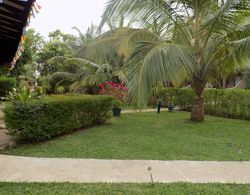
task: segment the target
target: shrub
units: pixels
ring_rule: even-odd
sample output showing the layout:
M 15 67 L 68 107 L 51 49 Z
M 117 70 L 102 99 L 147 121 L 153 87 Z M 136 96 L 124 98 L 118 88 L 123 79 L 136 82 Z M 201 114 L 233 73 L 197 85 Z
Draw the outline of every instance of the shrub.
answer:
M 250 90 L 236 89 L 207 89 L 204 91 L 205 105 L 205 110 L 206 114 L 231 118 L 245 119 L 250 120 Z M 183 110 L 190 110 L 192 105 L 193 97 L 193 93 L 192 89 L 178 89 L 173 88 L 169 89 L 163 89 L 158 93 L 157 98 L 162 100 L 166 105 L 168 102 L 168 96 L 172 96 L 172 103 L 177 106 Z
M 250 89 L 250 66 L 246 69 L 245 73 L 244 78 L 246 86 L 245 85 L 246 89 Z
M 41 86 L 43 88 L 43 92 L 49 94 L 53 92 L 51 85 L 49 81 L 49 79 L 50 81 L 49 76 L 41 76 L 43 77 L 39 77 L 37 80 L 38 86 Z
M 10 134 L 14 136 L 19 142 L 37 142 L 51 138 L 83 128 L 98 124 L 104 123 L 109 118 L 113 100 L 112 97 L 103 96 L 61 95 L 55 95 L 50 97 L 46 96 L 41 99 L 32 100 L 25 102 L 14 102 L 5 107 L 5 122 Z
M 62 86 L 58 86 L 56 89 L 56 94 L 64 94 L 65 92 L 65 88 Z
M 45 92 L 43 88 L 44 87 L 39 86 L 37 88 L 36 86 L 35 94 L 36 92 L 37 96 L 40 96 L 45 94 Z
M 114 97 L 117 101 L 115 102 L 115 107 L 119 106 L 117 102 L 118 101 L 121 103 L 126 103 L 128 98 L 128 89 L 122 83 L 118 83 L 110 82 L 111 81 L 100 84 L 100 92 L 98 92 L 102 95 L 105 95 Z
M 13 78 L 4 77 L 0 77 L 0 97 L 4 97 L 11 91 L 16 87 L 16 80 Z
M 241 119 L 245 119 L 250 120 L 250 90 L 236 89 L 229 89 L 225 90 L 215 89 L 210 89 L 205 91 L 204 95 L 205 99 L 205 110 L 207 114 L 225 117 L 232 118 Z
M 163 89 L 159 90 L 155 98 L 155 99 L 160 100 L 162 101 L 162 105 L 165 106 L 169 106 L 167 105 L 171 104 L 175 105 L 179 107 L 183 110 L 189 110 L 192 104 L 193 98 L 193 94 L 192 89 L 188 89 L 170 88 L 165 88 L 167 89 Z

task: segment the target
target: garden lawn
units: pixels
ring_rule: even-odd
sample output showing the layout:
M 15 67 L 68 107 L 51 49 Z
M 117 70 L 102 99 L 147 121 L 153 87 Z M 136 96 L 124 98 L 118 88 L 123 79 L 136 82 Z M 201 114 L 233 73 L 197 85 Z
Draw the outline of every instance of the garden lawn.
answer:
M 173 112 L 175 113 L 162 112 L 161 114 L 151 113 L 144 113 L 124 114 L 119 118 L 114 118 L 107 124 L 102 126 L 98 126 L 80 131 L 45 142 L 37 144 L 30 144 L 18 146 L 15 149 L 3 151 L 2 154 L 39 157 L 59 157 L 82 158 L 111 159 L 134 159 L 177 160 L 217 160 L 221 161 L 238 160 L 250 160 L 250 121 L 228 119 L 216 117 L 207 116 L 206 121 L 199 123 L 192 122 L 188 119 L 191 113 L 181 112 Z
M 155 184 L 154 186 L 149 184 L 78 184 L 60 183 L 62 184 L 51 183 L 47 184 L 43 183 L 37 184 L 39 183 L 0 183 L 0 191 L 1 195 L 16 194 L 110 194 L 108 195 L 117 194 L 126 194 L 131 195 L 142 194 L 146 195 L 159 194 L 179 195 L 186 194 L 199 195 L 197 194 L 208 195 L 218 195 L 222 194 L 233 195 L 244 195 L 249 194 L 250 190 L 250 185 L 239 185 L 217 184 L 189 184 L 185 183 L 167 184 Z

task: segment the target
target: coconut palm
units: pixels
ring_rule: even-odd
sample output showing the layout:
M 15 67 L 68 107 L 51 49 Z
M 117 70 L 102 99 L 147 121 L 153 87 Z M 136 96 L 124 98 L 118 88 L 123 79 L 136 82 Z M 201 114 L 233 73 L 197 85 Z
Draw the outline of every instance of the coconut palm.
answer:
M 124 67 L 124 63 L 129 56 L 130 49 L 136 46 L 137 42 L 146 41 L 155 41 L 159 39 L 159 37 L 146 29 L 139 29 L 124 27 L 108 31 L 104 33 L 100 36 L 91 42 L 85 47 L 81 57 L 95 62 L 99 64 L 107 63 L 108 64 L 112 64 L 113 70 L 114 75 L 118 77 L 120 81 L 126 82 L 127 79 L 122 68 Z
M 250 45 L 249 0 L 227 0 L 223 1 L 213 0 L 151 0 L 147 1 L 143 0 L 110 0 L 103 16 L 103 21 L 113 17 L 123 14 L 131 19 L 135 18 L 142 23 L 137 24 L 143 26 L 150 23 L 157 23 L 161 25 L 165 25 L 165 29 L 171 36 L 170 40 L 160 38 L 155 40 L 137 42 L 130 54 L 124 69 L 129 83 L 129 87 L 131 95 L 134 101 L 140 105 L 146 102 L 150 98 L 153 88 L 159 81 L 170 80 L 177 80 L 183 74 L 187 75 L 191 81 L 195 96 L 192 109 L 191 119 L 195 121 L 200 121 L 204 120 L 204 103 L 203 92 L 206 86 L 210 72 L 215 67 L 221 64 L 227 59 L 240 63 L 245 57 L 249 57 Z

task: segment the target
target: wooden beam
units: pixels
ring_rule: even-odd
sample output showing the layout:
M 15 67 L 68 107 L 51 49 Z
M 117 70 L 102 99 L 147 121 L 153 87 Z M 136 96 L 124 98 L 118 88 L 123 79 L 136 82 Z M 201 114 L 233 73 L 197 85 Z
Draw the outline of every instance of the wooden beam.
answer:
M 0 6 L 8 10 L 10 12 L 6 12 L 5 10 L 5 12 L 2 10 L 0 11 L 4 13 L 4 15 L 8 15 L 7 16 L 15 18 L 19 20 L 23 20 L 24 18 L 23 19 L 23 14 L 25 13 L 24 11 L 20 11 L 12 7 L 5 4 L 3 4 Z
M 0 25 L 13 29 L 13 28 L 18 29 L 18 31 L 22 30 L 22 26 L 20 24 L 18 25 L 11 23 L 1 20 L 0 21 Z
M 0 17 L 4 19 L 5 20 L 11 21 L 14 22 L 22 23 L 22 20 L 21 19 L 17 19 L 12 17 L 7 16 L 3 13 L 0 12 Z
M 7 5 L 14 8 L 15 9 L 17 9 L 23 11 L 25 10 L 25 6 L 22 5 L 17 2 L 19 1 L 14 1 L 6 0 L 2 3 L 5 5 Z
M 0 36 L 2 35 L 13 36 L 11 37 L 16 37 L 20 34 L 15 32 L 11 32 L 9 31 L 4 29 L 0 29 Z
M 0 36 L 2 37 L 6 37 L 13 40 L 20 40 L 16 37 L 10 36 L 5 34 L 1 34 Z

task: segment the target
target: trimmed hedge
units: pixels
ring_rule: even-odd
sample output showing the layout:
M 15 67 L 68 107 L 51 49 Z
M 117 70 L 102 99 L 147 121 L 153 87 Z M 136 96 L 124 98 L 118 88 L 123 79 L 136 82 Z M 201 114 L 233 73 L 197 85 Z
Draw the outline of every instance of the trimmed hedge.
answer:
M 9 92 L 13 90 L 13 88 L 17 87 L 16 86 L 16 82 L 15 78 L 1 77 L 0 78 L 0 97 L 5 97 L 8 93 Z
M 230 118 L 243 119 L 250 120 L 250 90 L 236 89 L 206 89 L 204 93 L 205 103 L 205 110 L 206 114 L 225 117 Z M 166 105 L 170 101 L 176 106 L 183 110 L 190 110 L 192 105 L 194 95 L 192 89 L 177 89 L 172 88 L 168 89 L 164 89 L 159 92 L 157 98 L 162 100 Z
M 39 100 L 30 100 L 26 102 L 13 102 L 6 106 L 5 111 L 5 122 L 10 134 L 16 138 L 18 142 L 37 142 L 55 137 L 59 135 L 67 133 L 97 124 L 103 124 L 110 116 L 110 111 L 112 110 L 113 98 L 106 96 L 86 96 L 80 95 L 78 96 L 58 95 L 47 96 Z

